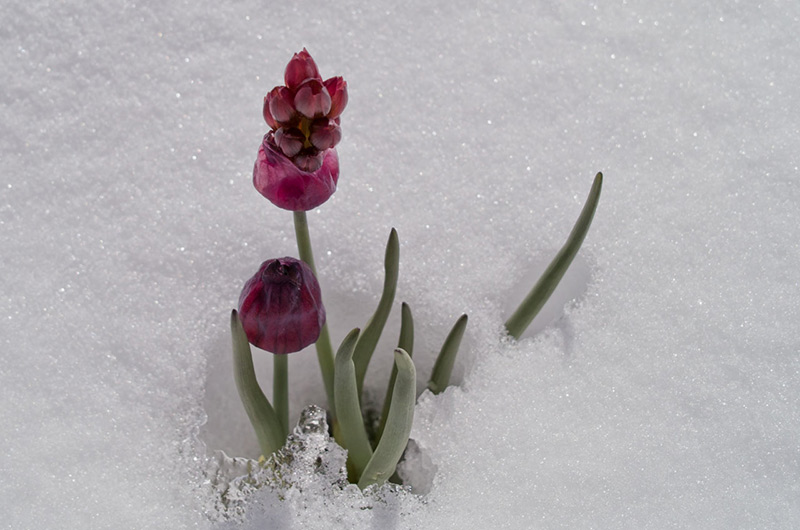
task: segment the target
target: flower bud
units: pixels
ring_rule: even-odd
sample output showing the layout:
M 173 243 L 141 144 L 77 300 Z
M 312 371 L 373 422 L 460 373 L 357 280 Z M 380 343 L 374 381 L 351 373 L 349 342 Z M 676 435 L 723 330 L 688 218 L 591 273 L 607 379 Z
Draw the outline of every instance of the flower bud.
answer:
M 274 140 L 276 144 L 285 155 L 290 158 L 298 154 L 304 145 L 305 137 L 301 131 L 295 128 L 290 129 L 280 128 L 274 133 Z
M 331 97 L 321 81 L 314 79 L 308 79 L 298 88 L 294 98 L 294 108 L 303 115 L 308 118 L 315 118 L 325 116 L 331 110 Z
M 277 354 L 286 354 L 296 352 L 316 342 L 326 318 L 325 310 L 322 303 L 319 284 L 309 266 L 302 261 L 289 257 L 265 261 L 254 276 L 246 282 L 239 298 L 239 317 L 249 341 L 258 348 Z
M 272 115 L 269 106 L 269 99 L 266 95 L 264 98 L 262 114 L 266 122 L 272 130 L 278 129 L 279 125 Z
M 313 146 L 321 151 L 335 147 L 341 139 L 341 130 L 334 120 L 325 118 L 315 120 L 312 124 L 310 129 L 309 140 Z
M 310 157 L 305 149 L 292 159 L 283 154 L 276 144 L 272 133 L 268 133 L 262 141 L 254 167 L 253 182 L 256 189 L 278 207 L 293 211 L 305 211 L 315 208 L 325 202 L 335 192 L 339 174 L 338 156 L 334 149 L 316 153 Z
M 330 95 L 332 103 L 330 110 L 327 114 L 327 118 L 338 118 L 346 106 L 348 101 L 347 82 L 341 77 L 334 77 L 325 81 L 324 85 Z
M 287 65 L 284 76 L 286 87 L 294 91 L 302 82 L 308 79 L 315 79 L 322 80 L 318 71 L 317 66 L 312 58 L 305 48 L 300 52 L 295 54 Z
M 324 161 L 325 153 L 309 149 L 295 156 L 293 159 L 294 164 L 300 169 L 307 172 L 315 172 L 321 168 Z
M 296 111 L 293 105 L 293 94 L 285 87 L 275 87 L 266 95 L 266 103 L 269 108 L 269 112 L 278 125 L 285 122 L 289 122 L 295 117 Z

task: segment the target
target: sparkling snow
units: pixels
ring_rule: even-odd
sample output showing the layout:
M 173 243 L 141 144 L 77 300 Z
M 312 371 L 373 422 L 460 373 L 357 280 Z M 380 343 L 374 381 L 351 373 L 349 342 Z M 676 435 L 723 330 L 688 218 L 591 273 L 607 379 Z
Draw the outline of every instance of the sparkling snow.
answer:
M 0 527 L 18 529 L 543 528 L 796 528 L 800 526 L 800 88 L 797 2 L 584 2 L 352 2 L 56 2 L 11 0 L 0 7 L 0 250 L 0 437 Z M 224 519 L 207 475 L 221 449 L 234 458 L 259 456 L 232 382 L 227 321 L 242 284 L 266 258 L 296 254 L 290 215 L 273 207 L 251 187 L 251 169 L 265 125 L 260 115 L 263 94 L 281 81 L 285 62 L 305 45 L 325 76 L 343 75 L 351 89 L 339 152 L 342 169 L 339 191 L 308 218 L 335 342 L 368 318 L 382 284 L 382 252 L 391 227 L 401 235 L 401 274 L 396 307 L 366 384 L 369 392 L 382 396 L 398 327 L 400 300 L 410 303 L 417 322 L 416 360 L 421 388 L 449 326 L 465 311 L 471 318 L 455 374 L 460 386 L 419 399 L 407 476 L 418 492 L 307 488 L 283 497 L 264 487 L 244 499 L 240 518 Z M 567 278 L 527 337 L 515 344 L 501 337 L 503 319 L 565 239 L 598 170 L 606 177 L 593 227 Z M 324 397 L 313 352 L 291 356 L 292 416 Z M 270 362 L 258 366 L 268 389 Z

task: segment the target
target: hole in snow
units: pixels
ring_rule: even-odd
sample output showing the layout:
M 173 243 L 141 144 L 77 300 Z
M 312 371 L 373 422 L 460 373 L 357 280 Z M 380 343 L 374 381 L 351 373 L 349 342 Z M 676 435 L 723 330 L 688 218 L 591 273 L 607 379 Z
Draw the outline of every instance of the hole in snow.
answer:
M 558 285 L 548 300 L 523 334 L 520 339 L 533 337 L 551 325 L 555 325 L 563 335 L 566 353 L 570 353 L 570 346 L 573 333 L 568 319 L 563 319 L 566 307 L 584 296 L 591 278 L 591 269 L 584 258 L 579 253 L 575 258 Z M 519 279 L 505 297 L 504 314 L 510 316 L 530 291 L 558 251 L 558 248 L 541 253 L 542 258 L 531 262 L 526 268 L 526 274 Z
M 203 406 L 208 420 L 199 430 L 199 436 L 205 445 L 209 456 L 220 450 L 230 456 L 257 459 L 260 453 L 256 438 L 237 393 L 233 376 L 230 333 L 226 332 L 214 340 L 208 349 L 207 373 Z M 371 360 L 364 387 L 365 418 L 377 422 L 382 405 L 393 362 L 393 350 L 397 345 L 400 323 L 400 300 L 396 299 L 380 340 Z M 325 408 L 326 398 L 314 345 L 289 355 L 289 381 L 290 425 L 295 426 L 303 409 L 312 404 Z M 325 303 L 334 351 L 347 333 L 355 327 L 363 328 L 377 305 L 377 299 L 359 291 L 340 292 L 329 290 L 325 295 Z M 406 462 L 401 461 L 401 477 L 417 493 L 428 493 L 435 470 L 430 461 L 414 443 L 410 443 Z M 417 387 L 419 393 L 424 389 L 439 347 L 435 343 L 444 339 L 449 329 L 438 330 L 441 337 L 423 337 L 430 330 L 429 326 L 416 325 L 414 358 L 418 373 Z M 256 375 L 266 396 L 271 400 L 272 391 L 273 355 L 252 346 Z M 451 381 L 455 384 L 460 383 L 460 367 L 456 368 Z M 469 349 L 468 334 L 462 343 L 462 350 Z

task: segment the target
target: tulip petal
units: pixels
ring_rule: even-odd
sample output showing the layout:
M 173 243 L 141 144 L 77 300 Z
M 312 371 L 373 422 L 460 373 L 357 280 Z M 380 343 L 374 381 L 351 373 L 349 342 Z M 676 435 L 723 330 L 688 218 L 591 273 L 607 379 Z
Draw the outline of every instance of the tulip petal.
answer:
M 322 163 L 315 171 L 304 171 L 283 154 L 274 143 L 273 135 L 268 134 L 262 143 L 254 166 L 253 183 L 258 191 L 277 206 L 284 209 L 294 211 L 305 211 L 310 210 L 324 203 L 335 192 L 339 174 L 338 156 L 333 148 L 320 154 Z

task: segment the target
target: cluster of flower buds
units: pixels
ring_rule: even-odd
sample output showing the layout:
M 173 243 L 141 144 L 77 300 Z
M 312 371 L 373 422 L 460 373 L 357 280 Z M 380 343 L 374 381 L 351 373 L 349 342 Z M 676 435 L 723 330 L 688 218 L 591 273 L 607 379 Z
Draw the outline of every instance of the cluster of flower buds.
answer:
M 272 130 L 268 135 L 272 143 L 301 170 L 312 173 L 322 167 L 326 151 L 336 146 L 341 139 L 340 116 L 348 101 L 347 84 L 342 77 L 334 77 L 323 81 L 314 61 L 305 48 L 301 52 L 294 55 L 285 69 L 285 86 L 276 86 L 264 97 L 263 117 Z

